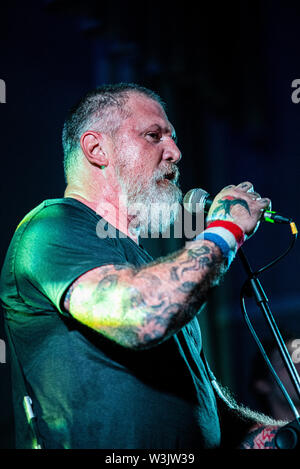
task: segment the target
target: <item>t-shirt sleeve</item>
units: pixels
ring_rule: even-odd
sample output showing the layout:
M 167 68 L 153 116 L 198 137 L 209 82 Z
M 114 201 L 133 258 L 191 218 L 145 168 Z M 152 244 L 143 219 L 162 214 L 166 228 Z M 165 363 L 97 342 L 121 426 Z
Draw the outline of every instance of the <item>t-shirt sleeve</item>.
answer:
M 118 246 L 118 240 L 110 238 L 98 238 L 97 233 L 97 222 L 99 218 L 90 213 L 67 204 L 55 204 L 43 208 L 27 225 L 21 237 L 17 248 L 15 260 L 15 274 L 19 293 L 23 300 L 34 308 L 42 310 L 49 306 L 49 301 L 63 314 L 67 314 L 62 307 L 62 299 L 69 286 L 81 275 L 94 268 L 110 264 L 121 265 L 127 263 L 126 257 Z

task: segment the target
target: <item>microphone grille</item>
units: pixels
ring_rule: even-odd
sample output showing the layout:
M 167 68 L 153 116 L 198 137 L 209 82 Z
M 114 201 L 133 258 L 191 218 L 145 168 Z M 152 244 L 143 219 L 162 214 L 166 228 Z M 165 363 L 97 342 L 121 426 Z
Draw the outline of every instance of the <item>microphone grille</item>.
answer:
M 203 212 L 205 209 L 206 200 L 209 196 L 208 192 L 200 188 L 195 188 L 197 189 L 192 189 L 184 196 L 183 203 L 185 210 L 189 211 L 190 213 L 194 213 Z

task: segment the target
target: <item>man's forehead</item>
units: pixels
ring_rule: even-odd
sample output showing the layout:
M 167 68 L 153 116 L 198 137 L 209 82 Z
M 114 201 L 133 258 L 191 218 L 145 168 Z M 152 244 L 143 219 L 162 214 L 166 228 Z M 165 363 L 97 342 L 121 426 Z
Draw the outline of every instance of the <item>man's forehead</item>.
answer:
M 171 134 L 175 134 L 175 130 L 173 126 L 168 119 L 165 111 L 160 103 L 146 96 L 140 95 L 142 96 L 133 95 L 135 96 L 130 97 L 128 103 L 132 111 L 131 118 L 142 126 L 154 125 L 158 125 L 164 132 L 170 132 Z

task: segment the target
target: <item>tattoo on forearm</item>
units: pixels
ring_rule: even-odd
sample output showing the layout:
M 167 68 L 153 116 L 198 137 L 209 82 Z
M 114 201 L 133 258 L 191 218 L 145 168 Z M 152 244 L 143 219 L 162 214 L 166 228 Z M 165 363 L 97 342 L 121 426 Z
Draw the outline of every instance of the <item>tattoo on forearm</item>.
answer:
M 170 273 L 170 277 L 172 281 L 179 281 L 178 272 L 177 274 L 178 267 L 172 267 Z
M 185 282 L 181 284 L 179 288 L 180 291 L 186 293 L 186 292 L 190 292 L 195 288 L 197 287 L 197 283 L 195 282 Z
M 248 204 L 245 200 L 241 199 L 237 199 L 233 197 L 229 196 L 224 197 L 218 201 L 218 205 L 213 211 L 211 216 L 211 220 L 217 218 L 220 213 L 223 212 L 223 215 L 227 218 L 231 217 L 231 210 L 233 206 L 239 205 L 241 206 L 251 215 L 250 209 Z
M 176 332 L 195 316 L 205 301 L 209 288 L 217 283 L 226 267 L 219 249 L 212 243 L 208 241 L 198 241 L 191 247 L 169 257 L 138 268 L 128 268 L 122 269 L 118 266 L 110 267 L 101 271 L 101 277 L 96 288 L 92 271 L 86 284 L 76 283 L 72 286 L 73 291 L 77 290 L 77 294 L 72 297 L 70 306 L 70 293 L 66 296 L 65 308 L 71 307 L 81 321 L 122 345 L 133 347 L 147 346 L 165 339 Z M 91 289 L 89 293 L 89 284 Z

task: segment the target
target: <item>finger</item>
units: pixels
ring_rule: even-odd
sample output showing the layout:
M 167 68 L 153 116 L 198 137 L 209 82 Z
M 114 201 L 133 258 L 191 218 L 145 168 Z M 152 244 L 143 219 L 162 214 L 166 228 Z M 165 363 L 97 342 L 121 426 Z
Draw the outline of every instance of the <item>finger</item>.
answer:
M 250 196 L 252 200 L 257 200 L 261 199 L 261 197 L 259 193 L 253 191 L 253 193 L 251 190 Z
M 264 199 L 260 199 L 259 198 L 258 203 L 260 203 L 262 207 L 262 209 L 267 210 L 265 209 L 271 210 L 272 204 L 270 199 L 268 198 L 262 198 Z
M 253 188 L 253 184 L 251 182 L 247 181 L 245 182 L 240 183 L 237 187 L 237 189 L 239 189 L 245 192 L 253 191 L 254 190 Z
M 225 187 L 221 190 L 223 191 L 229 189 L 237 187 L 234 185 L 229 185 Z

